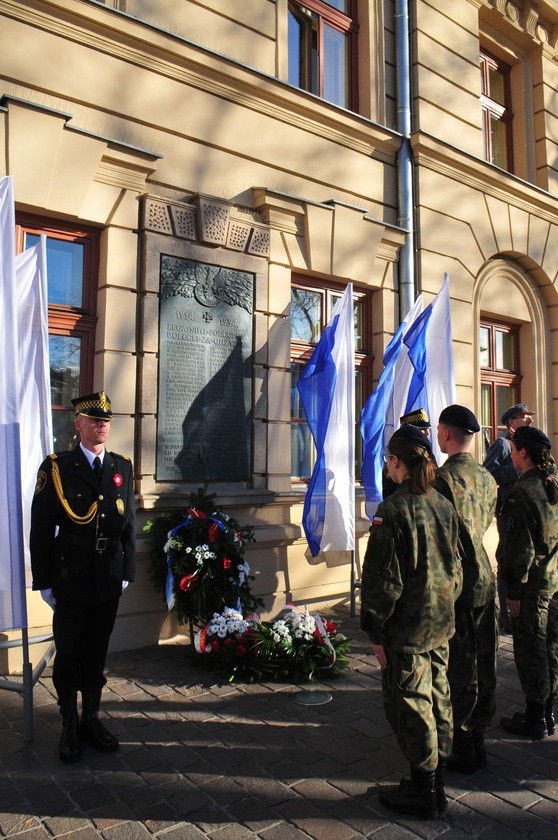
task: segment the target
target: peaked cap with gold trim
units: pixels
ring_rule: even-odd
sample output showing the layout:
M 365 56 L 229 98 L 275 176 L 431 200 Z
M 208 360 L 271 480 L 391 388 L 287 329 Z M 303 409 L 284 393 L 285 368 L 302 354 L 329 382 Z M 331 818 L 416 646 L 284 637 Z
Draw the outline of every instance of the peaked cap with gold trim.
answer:
M 77 415 L 82 415 L 93 418 L 110 420 L 113 414 L 110 399 L 104 391 L 76 398 L 71 401 Z
M 400 426 L 411 425 L 421 428 L 430 428 L 431 424 L 427 413 L 424 408 L 419 408 L 411 412 L 400 417 Z

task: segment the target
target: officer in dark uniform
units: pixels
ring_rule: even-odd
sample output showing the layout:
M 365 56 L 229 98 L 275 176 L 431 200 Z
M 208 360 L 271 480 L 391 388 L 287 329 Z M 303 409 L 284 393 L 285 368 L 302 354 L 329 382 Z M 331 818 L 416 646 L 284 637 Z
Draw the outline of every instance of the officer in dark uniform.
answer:
M 53 609 L 53 630 L 56 652 L 53 668 L 53 680 L 63 720 L 63 729 L 59 745 L 59 757 L 67 763 L 80 759 L 80 739 L 88 741 L 101 751 L 110 752 L 118 749 L 118 739 L 107 730 L 98 717 L 102 689 L 105 684 L 104 665 L 122 591 L 135 576 L 135 505 L 132 464 L 129 458 L 105 450 L 105 443 L 109 433 L 112 410 L 110 400 L 103 391 L 72 400 L 76 413 L 75 423 L 81 441 L 74 450 L 50 454 L 40 466 L 32 505 L 30 543 L 33 587 Z M 77 692 L 82 694 L 82 716 L 78 723 Z

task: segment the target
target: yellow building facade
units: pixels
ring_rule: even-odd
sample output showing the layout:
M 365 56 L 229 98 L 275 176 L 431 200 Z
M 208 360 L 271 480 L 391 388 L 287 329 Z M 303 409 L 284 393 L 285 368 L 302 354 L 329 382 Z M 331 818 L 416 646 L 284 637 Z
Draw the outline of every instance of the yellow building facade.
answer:
M 289 601 L 318 609 L 350 600 L 350 554 L 310 555 L 301 527 L 307 465 L 293 457 L 301 419 L 293 402 L 294 381 L 336 299 L 350 281 L 359 299 L 357 404 L 362 405 L 381 374 L 383 351 L 402 318 L 401 283 L 405 281 L 429 303 L 449 273 L 457 401 L 469 406 L 482 420 L 485 443 L 498 433 L 500 408 L 521 400 L 535 411 L 537 424 L 555 437 L 554 388 L 557 362 L 558 180 L 558 3 L 493 0 L 338 0 L 334 1 L 234 0 L 0 0 L 0 174 L 13 176 L 18 242 L 44 231 L 55 242 L 82 248 L 83 299 L 50 303 L 50 327 L 65 356 L 76 343 L 79 361 L 60 389 L 56 429 L 67 429 L 70 382 L 83 393 L 104 388 L 115 410 L 110 446 L 134 459 L 138 508 L 138 579 L 123 597 L 112 646 L 122 649 L 173 639 L 181 635 L 148 580 L 149 560 L 141 526 L 160 511 L 184 507 L 188 494 L 203 482 L 164 468 L 161 387 L 167 391 L 166 420 L 180 413 L 188 349 L 173 375 L 162 369 L 162 277 L 167 265 L 254 278 L 248 327 L 251 346 L 244 469 L 211 476 L 209 490 L 240 522 L 254 525 L 256 540 L 246 554 L 269 617 Z M 406 138 L 399 127 L 401 64 L 397 24 L 402 5 L 408 12 L 410 131 Z M 412 159 L 410 224 L 402 222 L 400 166 L 405 143 Z M 294 331 L 292 304 L 302 298 L 313 301 L 311 333 Z M 209 457 L 223 464 L 238 442 L 233 433 L 211 440 Z M 366 544 L 368 524 L 357 488 L 357 574 Z M 43 628 L 50 620 L 38 593 L 29 592 L 30 627 Z M 404 249 L 411 249 L 413 277 L 401 270 Z M 481 461 L 484 441 L 479 438 L 476 454 Z M 183 355 L 177 342 L 166 353 Z

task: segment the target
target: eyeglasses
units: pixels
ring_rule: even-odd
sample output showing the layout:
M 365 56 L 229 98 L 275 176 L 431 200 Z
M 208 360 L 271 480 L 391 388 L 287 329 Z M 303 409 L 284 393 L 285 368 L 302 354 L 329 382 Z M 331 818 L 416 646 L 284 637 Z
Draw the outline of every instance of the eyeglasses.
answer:
M 384 453 L 382 457 L 385 464 L 386 464 L 390 461 L 389 460 L 397 456 L 388 453 Z

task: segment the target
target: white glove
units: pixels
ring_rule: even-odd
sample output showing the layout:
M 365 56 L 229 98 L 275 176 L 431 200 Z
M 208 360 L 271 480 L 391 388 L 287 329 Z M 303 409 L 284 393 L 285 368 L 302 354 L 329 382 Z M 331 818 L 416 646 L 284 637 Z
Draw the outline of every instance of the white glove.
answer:
M 130 581 L 124 580 L 122 582 L 122 593 L 128 586 Z
M 52 588 L 41 589 L 41 596 L 44 601 L 54 610 L 56 604 L 56 600 L 52 593 Z

